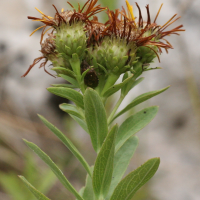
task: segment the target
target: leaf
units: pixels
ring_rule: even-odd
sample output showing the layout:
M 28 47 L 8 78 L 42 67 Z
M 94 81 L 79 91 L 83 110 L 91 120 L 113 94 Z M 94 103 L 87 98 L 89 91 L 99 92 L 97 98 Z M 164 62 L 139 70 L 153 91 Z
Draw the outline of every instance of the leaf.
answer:
M 170 86 L 168 86 L 164 88 L 156 91 L 153 91 L 142 94 L 135 98 L 134 101 L 139 100 L 140 98 L 140 100 L 144 98 L 145 98 L 147 99 L 143 101 L 145 101 L 150 98 L 152 98 L 152 97 L 157 95 L 167 90 Z
M 38 115 L 39 117 L 46 126 L 59 138 L 62 142 L 72 153 L 80 162 L 86 170 L 89 175 L 91 176 L 90 166 L 88 164 L 84 158 L 78 150 L 68 138 L 58 129 L 43 117 L 44 116 Z
M 88 88 L 85 92 L 84 98 L 85 112 L 85 118 L 90 135 L 93 146 L 96 152 L 100 152 L 99 151 L 108 132 L 107 120 L 106 113 L 105 109 L 100 97 L 96 91 L 90 88 Z
M 79 88 L 79 85 L 77 81 L 73 78 L 69 76 L 61 74 L 58 75 L 64 79 L 69 82 L 77 88 Z
M 84 200 L 95 200 L 94 195 L 92 183 L 92 181 L 91 177 L 87 175 L 86 180 L 86 184 L 84 189 L 83 192 L 82 196 Z
M 53 70 L 57 72 L 57 74 L 63 74 L 68 76 L 72 78 L 75 78 L 76 75 L 75 74 L 72 70 L 67 69 L 63 67 L 54 67 L 50 69 Z
M 5 193 L 10 195 L 8 196 L 15 198 L 14 200 L 22 200 L 24 196 L 25 199 L 32 199 L 32 194 L 27 190 L 26 189 L 21 183 L 21 182 L 16 175 L 16 172 L 11 172 L 11 171 L 6 173 L 2 171 L 0 173 L 0 183 L 1 187 L 5 192 Z M 22 194 L 23 192 L 23 196 Z
M 102 147 L 99 153 L 95 162 L 93 174 L 93 189 L 97 200 L 98 199 L 104 199 L 109 190 L 110 185 L 112 177 L 113 169 L 114 154 L 115 146 L 115 134 L 117 133 L 118 127 L 116 124 L 111 130 L 102 146 Z
M 84 116 L 80 114 L 80 113 L 77 109 L 77 107 L 71 104 L 63 103 L 64 104 L 60 104 L 59 107 L 60 109 L 69 114 L 71 114 L 83 120 L 84 120 Z
M 66 178 L 63 173 L 51 159 L 48 155 L 41 150 L 38 146 L 33 143 L 29 142 L 28 141 L 24 139 L 24 141 L 30 149 L 31 149 L 46 163 L 51 169 L 63 185 L 72 193 L 73 193 L 78 200 L 83 200 L 83 199 L 78 193 L 75 189 Z
M 84 109 L 83 98 L 83 97 L 80 93 L 73 89 L 61 87 L 57 88 L 59 87 L 50 87 L 46 89 L 48 90 L 48 91 L 56 95 L 70 100 L 74 102 L 77 106 L 82 108 L 83 109 Z
M 134 153 L 138 145 L 138 139 L 136 136 L 132 136 L 118 149 L 119 150 L 115 152 L 114 161 L 114 167 L 111 184 L 108 195 L 106 197 L 107 200 L 109 200 L 115 188 L 122 178 L 127 168 Z
M 160 90 L 153 91 L 151 92 L 145 93 L 137 97 L 128 105 L 122 110 L 118 113 L 115 116 L 112 120 L 112 121 L 129 110 L 139 104 L 159 94 L 163 92 L 169 88 L 170 86 L 167 87 Z
M 88 134 L 89 132 L 85 121 L 75 116 L 76 115 L 68 114 L 83 128 Z
M 62 87 L 73 88 L 77 88 L 77 87 L 71 84 L 50 84 L 54 87 Z
M 131 80 L 133 76 L 132 74 L 132 76 L 126 79 L 121 83 L 114 85 L 104 92 L 103 97 L 109 97 L 110 96 L 119 90 L 130 81 L 131 81 Z
M 131 200 L 137 190 L 142 186 L 150 179 L 151 179 L 157 170 L 159 166 L 160 160 L 159 158 L 154 158 L 149 160 L 140 167 L 135 170 L 126 176 L 117 186 L 114 191 L 114 192 L 111 197 L 110 200 Z
M 45 196 L 45 195 L 40 192 L 27 181 L 23 176 L 19 176 L 19 177 L 24 183 L 27 187 L 38 200 L 51 200 Z
M 75 74 L 79 76 L 81 75 L 80 65 L 81 65 L 79 57 L 75 52 L 73 55 L 72 53 L 72 58 L 70 59 L 69 60 L 71 66 Z
M 144 80 L 144 77 L 141 77 L 136 80 L 135 79 L 134 75 L 132 78 L 132 81 L 129 82 L 122 87 L 121 92 L 123 96 L 126 96 L 130 90 Z
M 132 136 L 146 126 L 156 115 L 158 111 L 158 106 L 153 106 L 144 109 L 126 119 L 119 128 L 118 134 L 116 136 L 116 151 Z

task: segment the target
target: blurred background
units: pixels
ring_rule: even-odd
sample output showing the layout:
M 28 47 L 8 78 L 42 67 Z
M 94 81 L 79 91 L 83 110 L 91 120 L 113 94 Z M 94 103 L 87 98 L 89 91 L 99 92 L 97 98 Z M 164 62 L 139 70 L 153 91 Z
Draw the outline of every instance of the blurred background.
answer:
M 23 175 L 38 189 L 43 192 L 51 199 L 61 200 L 66 199 L 75 199 L 59 182 L 40 159 L 26 147 L 22 140 L 24 138 L 35 143 L 51 157 L 57 163 L 77 190 L 83 187 L 86 173 L 80 164 L 64 146 L 38 119 L 37 113 L 41 114 L 65 133 L 79 149 L 91 166 L 94 162 L 95 156 L 88 135 L 66 114 L 58 109 L 58 105 L 68 100 L 51 95 L 45 88 L 54 83 L 62 83 L 61 79 L 51 77 L 36 65 L 25 78 L 21 77 L 35 58 L 40 56 L 40 31 L 36 32 L 30 39 L 29 34 L 42 23 L 29 21 L 26 16 L 41 17 L 33 7 L 37 7 L 49 16 L 54 16 L 55 11 L 51 4 L 55 4 L 59 11 L 62 7 L 69 10 L 69 6 L 65 0 L 0 0 L 0 7 L 0 200 L 35 200 L 34 196 L 27 190 L 16 175 Z M 127 173 L 139 166 L 151 157 L 161 157 L 161 164 L 158 171 L 152 180 L 136 193 L 135 200 L 200 200 L 200 100 L 199 95 L 200 83 L 199 79 L 200 73 L 200 28 L 199 24 L 200 18 L 200 0 L 169 0 L 164 2 L 159 0 L 141 0 L 137 2 L 141 8 L 144 18 L 146 17 L 146 4 L 150 4 L 150 12 L 153 20 L 161 3 L 165 3 L 156 22 L 162 25 L 177 12 L 181 19 L 171 26 L 171 28 L 183 24 L 187 32 L 182 32 L 180 36 L 173 35 L 167 38 L 174 47 L 167 55 L 164 51 L 161 57 L 161 63 L 155 62 L 154 66 L 162 67 L 164 69 L 148 71 L 143 74 L 145 80 L 129 93 L 121 108 L 138 95 L 150 91 L 159 89 L 171 85 L 170 89 L 137 107 L 132 113 L 147 106 L 156 105 L 160 106 L 159 112 L 155 119 L 145 128 L 137 134 L 141 141 L 128 169 Z M 125 1 L 99 0 L 102 5 L 113 9 L 125 7 Z M 111 106 L 115 102 L 114 98 L 109 101 Z M 75 7 L 78 3 L 74 0 L 71 2 Z M 101 20 L 105 20 L 105 15 L 100 15 Z M 130 4 L 135 5 L 133 0 L 129 0 Z M 133 7 L 137 17 L 137 9 Z M 82 5 L 86 1 L 79 1 Z

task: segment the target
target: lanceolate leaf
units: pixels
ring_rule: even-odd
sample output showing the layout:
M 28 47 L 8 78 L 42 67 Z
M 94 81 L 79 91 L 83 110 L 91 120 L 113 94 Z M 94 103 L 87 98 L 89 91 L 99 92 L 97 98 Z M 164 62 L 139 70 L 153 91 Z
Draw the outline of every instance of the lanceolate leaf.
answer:
M 43 117 L 44 116 L 38 115 L 39 117 L 46 126 L 60 139 L 63 143 L 73 154 L 80 162 L 86 170 L 91 177 L 91 175 L 90 168 L 88 164 L 81 154 L 78 150 L 68 138 L 58 129 Z
M 77 88 L 79 88 L 78 82 L 73 78 L 69 76 L 61 74 L 60 73 L 60 77 L 61 77 L 72 84 L 73 85 Z
M 150 92 L 146 93 L 143 94 L 137 97 L 128 105 L 122 110 L 118 113 L 115 116 L 112 120 L 112 121 L 129 110 L 139 104 L 159 94 L 163 92 L 169 88 L 170 86 L 167 87 L 160 90 Z
M 142 186 L 150 179 L 151 179 L 157 170 L 160 162 L 160 159 L 158 158 L 154 158 L 149 160 L 140 167 L 135 170 L 126 176 L 117 186 L 114 191 L 114 192 L 111 197 L 110 200 L 131 200 L 137 190 Z
M 121 92 L 123 96 L 126 96 L 130 90 L 142 81 L 144 80 L 144 77 L 141 77 L 136 80 L 135 79 L 134 81 L 135 77 L 132 77 L 132 80 L 125 85 L 124 86 L 123 88 L 122 86 Z
M 60 109 L 69 114 L 71 114 L 81 119 L 84 119 L 84 116 L 80 114 L 80 113 L 77 109 L 77 107 L 71 104 L 63 103 L 64 104 L 60 104 L 59 107 Z
M 54 67 L 50 69 L 53 70 L 57 72 L 57 74 L 63 74 L 68 76 L 72 78 L 75 78 L 76 75 L 75 74 L 72 70 L 67 69 L 63 67 Z
M 93 146 L 96 152 L 98 152 L 99 151 L 108 132 L 108 128 L 107 121 L 106 112 L 103 104 L 100 97 L 96 91 L 90 88 L 88 88 L 85 93 L 84 97 L 85 113 L 85 117 L 87 125 L 90 135 Z
M 74 102 L 75 104 L 83 109 L 84 109 L 83 98 L 83 97 L 80 93 L 75 90 L 70 88 L 60 87 L 50 87 L 46 89 L 48 90 L 48 91 L 56 95 L 70 100 Z
M 132 76 L 126 79 L 121 83 L 114 85 L 111 87 L 106 91 L 105 92 L 103 95 L 104 97 L 108 97 L 113 94 L 119 90 L 132 79 L 133 75 Z
M 95 200 L 94 194 L 93 190 L 92 181 L 91 177 L 87 175 L 86 181 L 86 185 L 83 191 L 83 192 L 82 196 L 84 200 Z
M 79 57 L 75 52 L 72 56 L 72 57 L 69 61 L 73 70 L 75 74 L 79 76 L 80 74 L 80 61 Z
M 69 115 L 85 130 L 85 132 L 89 133 L 86 123 L 83 119 L 81 119 L 74 115 L 70 114 Z
M 158 107 L 157 106 L 153 106 L 144 109 L 126 119 L 119 128 L 118 134 L 116 136 L 116 151 L 132 136 L 139 131 L 149 123 L 156 115 L 158 111 Z
M 136 136 L 132 136 L 118 149 L 119 150 L 115 152 L 114 161 L 114 167 L 111 184 L 108 195 L 106 196 L 106 200 L 109 200 L 115 188 L 118 184 L 122 178 L 127 168 L 134 153 L 138 145 L 138 139 Z
M 78 193 L 75 189 L 66 178 L 63 173 L 51 159 L 48 155 L 41 150 L 38 146 L 33 143 L 29 142 L 26 140 L 24 140 L 24 141 L 30 149 L 31 149 L 46 163 L 51 169 L 63 185 L 72 193 L 73 193 L 78 200 L 83 200 L 83 199 Z
M 51 86 L 56 87 L 60 87 L 73 88 L 77 88 L 77 87 L 71 84 L 51 84 Z
M 93 174 L 93 189 L 97 200 L 98 199 L 104 199 L 109 190 L 110 185 L 112 177 L 113 169 L 114 154 L 115 148 L 115 135 L 117 132 L 117 130 L 118 128 L 116 124 L 111 130 L 102 146 L 102 147 L 96 159 Z
M 79 194 L 83 197 L 84 200 L 95 200 L 93 188 L 92 183 L 92 178 L 87 174 L 86 178 L 86 182 L 84 187 L 82 187 L 80 191 L 79 190 Z M 91 170 L 93 173 L 93 167 L 92 165 Z
M 26 186 L 38 200 L 51 200 L 45 196 L 45 195 L 40 192 L 27 181 L 23 176 L 19 176 L 19 178 L 23 181 Z

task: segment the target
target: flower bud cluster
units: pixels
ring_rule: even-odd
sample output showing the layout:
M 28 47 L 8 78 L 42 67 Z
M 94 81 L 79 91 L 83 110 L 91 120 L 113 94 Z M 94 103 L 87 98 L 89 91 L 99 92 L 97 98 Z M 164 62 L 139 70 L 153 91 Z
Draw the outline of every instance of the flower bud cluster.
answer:
M 183 30 L 181 25 L 169 31 L 164 31 L 168 26 L 178 19 L 174 19 L 175 15 L 165 24 L 162 26 L 157 25 L 156 21 L 162 5 L 159 10 L 153 23 L 151 21 L 149 7 L 147 4 L 147 20 L 145 23 L 143 20 L 140 8 L 136 2 L 139 12 L 139 17 L 137 22 L 136 22 L 131 5 L 126 1 L 127 7 L 127 11 L 117 9 L 115 12 L 108 9 L 107 8 L 108 21 L 104 23 L 100 23 L 96 15 L 99 12 L 106 10 L 107 9 L 99 5 L 96 6 L 97 0 L 88 0 L 85 4 L 82 9 L 79 6 L 78 10 L 68 11 L 62 10 L 60 14 L 54 5 L 56 12 L 55 17 L 50 17 L 38 10 L 42 14 L 42 18 L 28 17 L 30 19 L 44 23 L 41 39 L 41 50 L 42 56 L 35 59 L 33 63 L 28 70 L 23 76 L 26 76 L 32 67 L 42 59 L 46 59 L 41 65 L 45 70 L 45 65 L 48 60 L 52 62 L 54 69 L 56 68 L 63 69 L 69 76 L 69 71 L 71 70 L 78 82 L 90 87 L 93 85 L 97 88 L 101 81 L 101 87 L 103 87 L 110 76 L 115 77 L 107 87 L 109 87 L 116 82 L 120 75 L 128 71 L 132 73 L 138 73 L 135 71 L 139 70 L 138 76 L 147 69 L 147 66 L 161 53 L 161 48 L 165 48 L 166 52 L 169 48 L 172 48 L 171 44 L 167 41 L 162 42 L 163 37 L 173 34 Z M 42 43 L 43 38 L 45 34 L 45 28 L 49 26 L 52 31 L 51 31 L 46 40 Z M 73 58 L 74 54 L 79 59 L 79 67 L 75 66 Z M 80 82 L 83 78 L 87 80 Z M 91 83 L 94 79 L 95 85 Z M 57 72 L 59 77 L 60 70 Z M 84 68 L 81 66 L 89 66 Z M 91 76 L 94 78 L 89 80 Z

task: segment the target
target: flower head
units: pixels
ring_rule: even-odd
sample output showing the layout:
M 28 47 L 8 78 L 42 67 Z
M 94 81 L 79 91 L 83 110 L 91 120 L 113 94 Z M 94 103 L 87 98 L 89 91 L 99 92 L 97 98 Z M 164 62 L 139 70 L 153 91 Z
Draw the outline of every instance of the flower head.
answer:
M 40 67 L 44 67 L 44 69 L 47 73 L 45 66 L 48 60 L 52 61 L 49 57 L 49 53 L 45 51 L 48 50 L 52 49 L 51 53 L 55 55 L 57 55 L 56 48 L 59 46 L 53 41 L 52 40 L 52 34 L 54 34 L 53 36 L 53 40 L 56 40 L 57 36 L 61 29 L 66 25 L 65 30 L 69 30 L 70 26 L 71 26 L 76 23 L 75 27 L 80 28 L 80 31 L 89 38 L 93 38 L 93 34 L 95 39 L 96 39 L 96 34 L 94 30 L 99 28 L 94 25 L 99 24 L 98 19 L 95 15 L 96 14 L 106 9 L 104 8 L 99 5 L 95 6 L 98 0 L 88 0 L 83 6 L 81 9 L 79 4 L 78 9 L 79 10 L 75 10 L 73 6 L 68 2 L 68 4 L 74 9 L 65 11 L 62 9 L 60 13 L 58 12 L 57 8 L 53 5 L 54 9 L 55 7 L 56 13 L 54 17 L 52 17 L 48 16 L 36 8 L 37 11 L 41 13 L 42 17 L 40 18 L 28 16 L 28 19 L 30 19 L 34 21 L 39 21 L 45 24 L 41 26 L 32 32 L 30 36 L 36 32 L 38 30 L 42 28 L 41 40 L 40 40 L 42 56 L 35 59 L 33 63 L 26 72 L 23 76 L 24 77 L 28 74 L 32 67 L 43 59 L 45 59 L 45 61 L 41 63 Z M 51 29 L 52 29 L 51 36 L 50 36 L 43 42 L 42 43 L 44 35 Z M 92 20 L 88 19 L 93 16 L 95 16 Z M 78 21 L 80 26 L 83 26 L 81 27 L 77 27 L 77 26 Z M 77 34 L 76 30 L 75 32 L 71 34 L 73 35 Z M 65 37 L 69 36 L 68 32 Z M 78 37 L 82 36 L 79 34 L 80 35 L 75 35 Z M 62 41 L 63 38 L 62 38 L 58 41 Z M 45 28 L 49 27 L 47 30 Z M 60 33 L 59 38 L 61 34 Z
M 137 2 L 136 5 L 140 15 L 136 17 L 133 12 L 133 6 L 126 0 L 126 9 L 107 10 L 108 20 L 104 23 L 99 22 L 96 14 L 107 9 L 95 4 L 99 0 L 88 0 L 81 9 L 79 4 L 77 11 L 68 1 L 68 3 L 73 9 L 65 11 L 63 8 L 59 14 L 57 8 L 53 5 L 56 11 L 54 17 L 47 16 L 37 9 L 42 15 L 42 18 L 28 17 L 34 21 L 39 21 L 44 24 L 32 33 L 43 27 L 41 38 L 41 50 L 42 56 L 36 59 L 23 76 L 27 75 L 34 65 L 44 59 L 40 66 L 48 73 L 45 68 L 47 61 L 51 61 L 54 67 L 53 70 L 57 72 L 58 76 L 63 73 L 65 73 L 77 81 L 79 85 L 84 84 L 84 88 L 88 86 L 93 88 L 100 87 L 98 90 L 102 90 L 102 94 L 114 84 L 121 74 L 128 72 L 134 73 L 134 78 L 140 76 L 143 71 L 149 70 L 150 63 L 154 61 L 156 56 L 160 62 L 159 56 L 162 52 L 162 48 L 166 50 L 173 48 L 171 44 L 164 37 L 174 34 L 179 35 L 179 31 L 185 31 L 182 29 L 183 25 L 180 25 L 170 30 L 166 30 L 169 26 L 179 19 L 175 13 L 163 26 L 157 24 L 157 19 L 163 5 L 162 3 L 154 20 L 151 19 L 149 5 L 146 6 L 147 16 L 146 22 L 143 18 L 141 10 Z M 44 36 L 50 29 L 52 30 L 48 37 L 43 41 Z
M 132 7 L 127 0 L 126 0 L 127 8 L 127 12 L 123 7 L 121 11 L 117 10 L 114 12 L 109 10 L 107 11 L 109 18 L 108 22 L 106 23 L 108 27 L 105 33 L 106 34 L 112 36 L 110 35 L 115 35 L 118 37 L 125 38 L 127 41 L 127 43 L 131 42 L 135 43 L 137 47 L 144 46 L 150 47 L 151 46 L 156 46 L 161 54 L 162 50 L 160 49 L 163 48 L 167 51 L 169 48 L 173 48 L 172 45 L 163 37 L 173 34 L 179 35 L 178 32 L 183 31 L 185 30 L 181 29 L 184 25 L 180 25 L 175 28 L 172 29 L 167 31 L 165 29 L 168 27 L 180 18 L 180 17 L 174 18 L 178 15 L 176 14 L 171 18 L 165 24 L 161 26 L 156 23 L 158 16 L 163 5 L 162 3 L 153 22 L 151 20 L 149 8 L 149 5 L 146 6 L 147 14 L 147 20 L 145 23 L 142 16 L 141 10 L 138 4 L 136 3 L 139 13 L 139 17 L 137 23 L 135 17 L 133 13 L 133 9 Z

